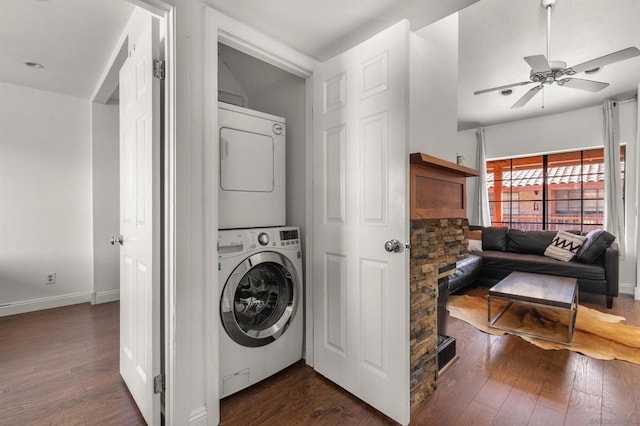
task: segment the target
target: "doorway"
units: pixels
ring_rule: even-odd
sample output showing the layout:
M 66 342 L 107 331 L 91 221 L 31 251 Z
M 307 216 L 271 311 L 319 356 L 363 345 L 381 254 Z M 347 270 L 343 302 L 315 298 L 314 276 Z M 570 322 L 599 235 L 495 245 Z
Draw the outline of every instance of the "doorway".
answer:
M 301 233 L 302 253 L 305 271 L 303 281 L 306 288 L 308 271 L 312 270 L 309 239 L 311 178 L 310 171 L 311 121 L 311 77 L 313 65 L 308 59 L 298 57 L 277 42 L 261 37 L 257 40 L 240 26 L 212 9 L 205 7 L 206 63 L 205 74 L 218 76 L 208 82 L 210 86 L 207 111 L 215 111 L 209 115 L 208 133 L 212 138 L 206 166 L 210 188 L 217 194 L 219 172 L 217 143 L 218 125 L 216 112 L 219 100 L 286 119 L 286 226 L 299 226 Z M 220 288 L 216 286 L 207 296 L 207 302 L 215 309 L 209 309 L 206 334 L 214 337 L 208 357 L 212 365 L 218 365 L 218 343 L 220 335 L 218 308 L 220 303 Z M 210 227 L 213 231 L 208 236 L 212 246 L 213 256 L 217 257 L 217 221 L 212 220 Z M 209 392 L 208 406 L 218 405 L 218 376 Z M 216 211 L 204 212 L 209 219 L 217 217 L 218 205 L 214 202 L 210 208 Z M 306 335 L 305 341 L 309 342 L 312 323 L 306 320 L 304 327 Z M 306 345 L 303 355 L 307 363 L 312 363 L 310 346 Z M 305 295 L 299 299 L 304 305 L 303 312 L 310 304 Z M 217 264 L 211 264 L 210 274 L 218 275 Z M 305 320 L 311 317 L 304 311 Z M 223 286 L 225 282 L 218 282 L 217 286 Z M 213 371 L 210 377 L 217 376 Z

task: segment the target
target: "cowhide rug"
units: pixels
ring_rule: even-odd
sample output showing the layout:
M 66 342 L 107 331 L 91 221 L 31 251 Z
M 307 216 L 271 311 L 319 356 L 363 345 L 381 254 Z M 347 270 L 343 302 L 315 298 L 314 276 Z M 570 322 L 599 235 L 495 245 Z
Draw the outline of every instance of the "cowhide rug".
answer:
M 571 345 L 566 345 L 521 335 L 523 339 L 543 349 L 554 350 L 566 349 L 598 359 L 606 360 L 617 359 L 640 364 L 640 328 L 624 324 L 625 317 L 608 314 L 580 305 L 578 311 L 573 339 Z M 559 340 L 566 339 L 567 333 L 568 316 L 566 312 L 553 309 L 539 308 L 531 305 L 513 304 L 496 325 L 502 324 L 526 333 L 554 337 Z M 502 335 L 508 332 L 488 327 L 487 320 L 487 299 L 486 292 L 477 292 L 472 295 L 451 295 L 448 300 L 447 309 L 451 316 L 463 320 L 483 332 L 495 335 Z M 494 301 L 492 305 L 492 316 L 504 306 L 504 302 Z

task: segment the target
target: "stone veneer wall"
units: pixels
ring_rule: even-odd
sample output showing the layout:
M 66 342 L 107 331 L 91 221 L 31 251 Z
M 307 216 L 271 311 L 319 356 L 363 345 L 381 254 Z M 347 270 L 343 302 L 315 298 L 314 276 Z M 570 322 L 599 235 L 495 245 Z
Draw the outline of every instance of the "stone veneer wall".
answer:
M 415 408 L 422 401 L 435 389 L 438 371 L 436 354 L 437 338 L 437 316 L 438 268 L 452 264 L 468 255 L 467 241 L 469 226 L 467 218 L 454 218 L 452 219 L 427 219 L 411 220 L 410 283 L 410 327 L 411 409 Z

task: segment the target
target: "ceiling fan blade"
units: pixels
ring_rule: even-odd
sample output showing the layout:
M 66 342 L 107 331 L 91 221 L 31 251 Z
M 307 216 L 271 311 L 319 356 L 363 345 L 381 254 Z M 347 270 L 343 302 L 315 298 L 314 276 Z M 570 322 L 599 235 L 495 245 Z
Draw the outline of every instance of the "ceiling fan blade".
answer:
M 615 52 L 603 56 L 574 66 L 567 69 L 567 71 L 571 70 L 576 73 L 579 73 L 584 71 L 593 69 L 634 57 L 640 55 L 640 50 L 635 47 L 630 47 L 625 49 Z
M 587 80 L 574 78 L 566 78 L 557 82 L 561 86 L 563 86 L 583 90 L 591 92 L 596 92 L 604 89 L 609 86 L 609 83 L 605 83 L 591 80 Z
M 545 56 L 543 55 L 536 55 L 532 56 L 524 57 L 524 59 L 530 66 L 534 72 L 548 72 L 552 71 L 550 66 Z
M 517 102 L 513 104 L 511 108 L 513 109 L 515 108 L 519 108 L 525 105 L 531 99 L 541 90 L 543 86 L 539 85 L 534 87 L 525 93 Z
M 494 91 L 497 91 L 507 89 L 513 87 L 527 85 L 533 83 L 532 81 L 527 81 L 523 82 L 520 82 L 491 88 L 477 91 L 474 92 L 474 95 L 477 95 Z

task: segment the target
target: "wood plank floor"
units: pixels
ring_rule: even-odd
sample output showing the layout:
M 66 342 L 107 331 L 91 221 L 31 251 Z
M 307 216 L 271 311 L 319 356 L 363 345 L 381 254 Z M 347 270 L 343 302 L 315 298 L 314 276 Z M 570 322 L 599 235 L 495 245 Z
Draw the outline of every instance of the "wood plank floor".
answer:
M 640 419 L 640 366 L 620 361 L 600 361 L 566 351 L 544 351 L 514 336 L 489 336 L 460 321 L 449 318 L 448 333 L 456 337 L 460 359 L 440 378 L 437 390 L 413 413 L 412 424 L 419 425 L 608 425 L 637 425 Z M 118 374 L 118 303 L 92 306 L 86 304 L 0 318 L 0 425 L 138 425 L 144 422 Z M 325 379 L 300 362 L 267 380 L 221 401 L 222 425 L 389 425 L 395 423 Z M 605 310 L 603 297 L 581 295 L 581 303 L 626 317 L 628 324 L 640 326 L 640 302 L 626 295 L 616 298 L 613 310 Z
M 119 375 L 119 307 L 117 302 L 97 305 L 82 304 L 0 318 L 0 425 L 145 425 L 144 421 Z

